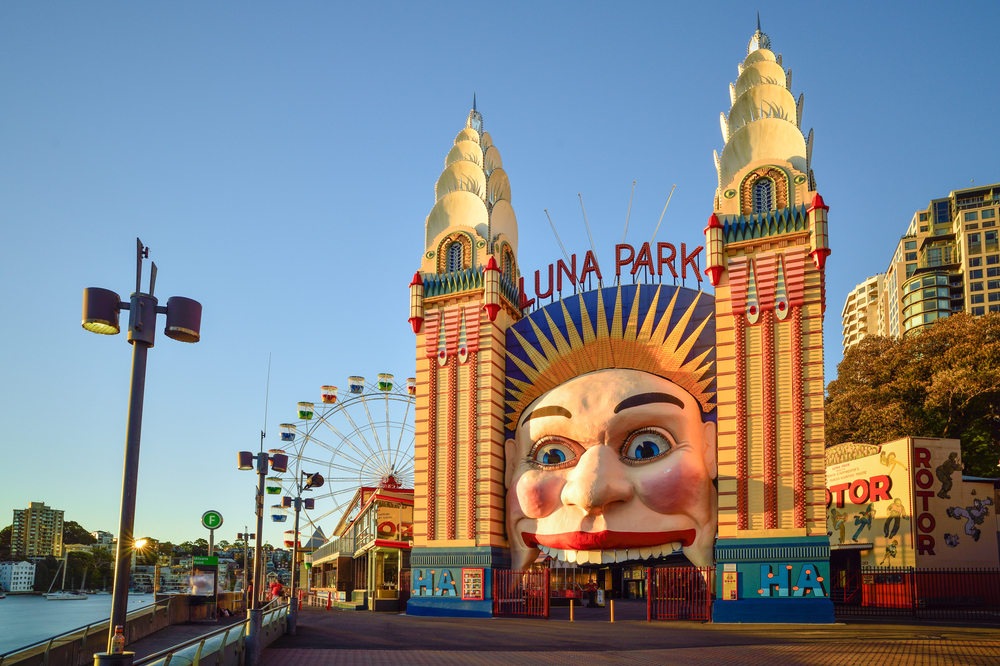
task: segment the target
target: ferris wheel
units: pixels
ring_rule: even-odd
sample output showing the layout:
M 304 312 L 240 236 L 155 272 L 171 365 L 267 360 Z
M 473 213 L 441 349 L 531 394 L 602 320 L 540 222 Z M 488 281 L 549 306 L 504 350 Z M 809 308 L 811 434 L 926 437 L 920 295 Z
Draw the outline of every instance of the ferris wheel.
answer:
M 414 470 L 414 422 L 416 379 L 410 378 L 400 386 L 391 374 L 381 373 L 376 383 L 369 383 L 361 376 L 350 376 L 346 391 L 333 386 L 322 386 L 320 401 L 298 403 L 296 411 L 298 420 L 280 424 L 282 449 L 289 455 L 288 479 L 269 478 L 268 493 L 281 493 L 281 485 L 293 495 L 306 474 L 322 474 L 325 484 L 304 498 L 312 499 L 313 509 L 306 508 L 300 516 L 315 531 L 321 521 L 330 517 L 338 520 L 360 487 L 413 488 Z M 284 522 L 287 509 L 275 504 L 272 508 L 272 521 Z

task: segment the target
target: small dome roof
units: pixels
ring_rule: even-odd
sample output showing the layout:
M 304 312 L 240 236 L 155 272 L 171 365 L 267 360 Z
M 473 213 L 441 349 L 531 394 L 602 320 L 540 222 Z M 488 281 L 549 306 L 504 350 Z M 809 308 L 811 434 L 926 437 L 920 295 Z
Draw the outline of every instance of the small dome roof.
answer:
M 806 161 L 806 144 L 802 133 L 794 123 L 775 118 L 764 118 L 748 123 L 732 134 L 720 156 L 720 182 L 723 189 L 729 186 L 738 172 L 747 165 L 762 160 L 782 160 L 790 163 L 792 167 L 803 173 L 807 172 Z
M 749 89 L 755 86 L 765 83 L 771 83 L 777 85 L 784 86 L 786 82 L 786 74 L 783 68 L 774 62 L 766 61 L 761 61 L 745 69 L 736 82 L 735 87 L 737 98 Z
M 481 167 L 483 164 L 483 152 L 478 143 L 466 140 L 462 140 L 455 143 L 454 147 L 450 150 L 446 158 L 446 166 L 462 160 L 473 162 Z
M 516 255 L 518 244 L 518 229 L 516 217 L 513 209 L 510 203 L 506 200 L 499 200 L 493 207 L 489 217 L 490 221 L 490 226 L 493 236 L 492 242 L 500 234 L 506 235 L 512 248 Z
M 776 57 L 773 52 L 765 48 L 755 50 L 748 54 L 743 64 L 745 68 L 755 63 L 764 60 L 776 62 Z
M 472 141 L 478 144 L 480 142 L 480 138 L 478 132 L 471 128 L 465 128 L 458 134 L 455 140 L 456 145 L 460 141 L 467 140 Z
M 471 161 L 460 160 L 445 168 L 435 186 L 435 199 L 439 200 L 448 193 L 458 191 L 467 191 L 477 195 L 481 199 L 486 200 L 486 177 L 482 169 Z
M 502 160 L 499 152 L 496 147 L 491 145 L 490 147 L 486 149 L 484 159 L 484 169 L 488 177 L 495 169 L 502 168 Z
M 491 135 L 487 132 L 483 132 L 480 141 L 483 150 L 486 151 L 489 147 L 493 145 Z
M 771 84 L 763 84 L 752 88 L 738 98 L 732 108 L 728 117 L 730 130 L 730 134 L 734 134 L 737 130 L 745 125 L 764 118 L 781 118 L 797 126 L 797 111 L 794 99 L 784 86 L 778 86 Z
M 486 200 L 488 205 L 494 205 L 497 201 L 502 200 L 511 201 L 511 195 L 509 179 L 503 169 L 497 168 L 490 174 L 487 186 Z
M 479 225 L 487 226 L 489 217 L 485 204 L 479 196 L 467 191 L 454 191 L 444 195 L 435 205 L 426 219 L 425 239 L 428 244 L 432 241 L 443 231 L 452 226 L 462 226 L 474 229 Z

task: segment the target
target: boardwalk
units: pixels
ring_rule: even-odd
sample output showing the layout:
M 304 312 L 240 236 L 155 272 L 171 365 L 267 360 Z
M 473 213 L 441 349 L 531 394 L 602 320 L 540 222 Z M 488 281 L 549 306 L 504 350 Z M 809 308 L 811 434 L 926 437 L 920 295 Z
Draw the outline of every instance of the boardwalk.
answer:
M 282 636 L 263 653 L 262 666 L 376 665 L 445 665 L 506 666 L 535 665 L 674 664 L 683 665 L 720 664 L 842 665 L 887 664 L 926 665 L 947 664 L 1000 665 L 1000 627 L 929 623 L 900 625 L 871 623 L 825 626 L 791 625 L 716 625 L 699 623 L 624 621 L 612 623 L 594 621 L 599 611 L 577 611 L 578 622 L 568 623 L 567 618 L 546 620 L 423 618 L 396 615 L 304 609 L 300 615 L 298 636 Z

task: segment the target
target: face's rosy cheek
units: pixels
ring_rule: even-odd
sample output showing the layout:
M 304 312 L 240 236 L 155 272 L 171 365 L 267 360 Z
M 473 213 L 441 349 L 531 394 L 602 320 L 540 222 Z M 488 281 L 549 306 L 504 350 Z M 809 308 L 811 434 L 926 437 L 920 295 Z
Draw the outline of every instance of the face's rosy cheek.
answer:
M 637 467 L 635 481 L 642 502 L 651 509 L 662 514 L 692 514 L 696 515 L 709 510 L 709 496 L 710 480 L 704 466 L 691 464 L 679 456 L 669 456 L 661 462 Z
M 516 498 L 525 516 L 529 518 L 542 518 L 554 512 L 561 504 L 561 492 L 565 481 L 561 475 L 548 472 L 530 471 L 519 478 L 516 484 Z

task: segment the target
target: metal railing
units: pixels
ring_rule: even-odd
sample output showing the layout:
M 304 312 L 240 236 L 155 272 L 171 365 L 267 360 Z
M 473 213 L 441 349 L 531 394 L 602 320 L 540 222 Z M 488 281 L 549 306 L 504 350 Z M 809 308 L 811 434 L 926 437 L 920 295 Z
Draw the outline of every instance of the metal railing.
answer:
M 493 570 L 493 616 L 549 617 L 550 603 L 550 569 L 525 571 Z
M 908 567 L 891 567 L 831 571 L 831 593 L 836 615 L 875 616 L 907 616 L 922 619 L 942 619 L 996 621 L 1000 620 L 1000 569 L 961 569 L 921 570 Z
M 715 593 L 715 569 L 711 567 L 679 567 L 677 568 L 650 568 L 647 572 L 647 621 L 658 620 L 674 620 L 711 621 L 711 606 Z
M 236 665 L 240 663 L 240 656 L 246 648 L 246 632 L 250 621 L 246 620 L 237 624 L 230 625 L 135 661 L 133 666 L 196 666 L 204 660 L 213 660 L 216 666 Z M 265 647 L 283 633 L 290 602 L 274 599 L 262 608 L 265 612 L 263 617 L 261 646 Z
M 89 637 L 99 633 L 107 633 L 109 617 L 58 634 L 48 639 L 41 640 L 7 652 L 0 655 L 0 665 L 6 662 L 22 661 L 22 658 L 12 658 L 27 652 L 37 652 L 40 647 L 45 646 L 41 654 L 41 664 L 48 664 L 52 649 L 79 641 L 80 645 L 76 647 L 77 654 L 83 659 Z M 129 620 L 139 618 L 148 613 L 150 625 L 155 621 L 157 611 L 162 607 L 169 618 L 171 598 L 156 601 L 151 605 L 129 612 L 126 616 L 126 624 Z M 25 659 L 31 655 L 23 655 Z

